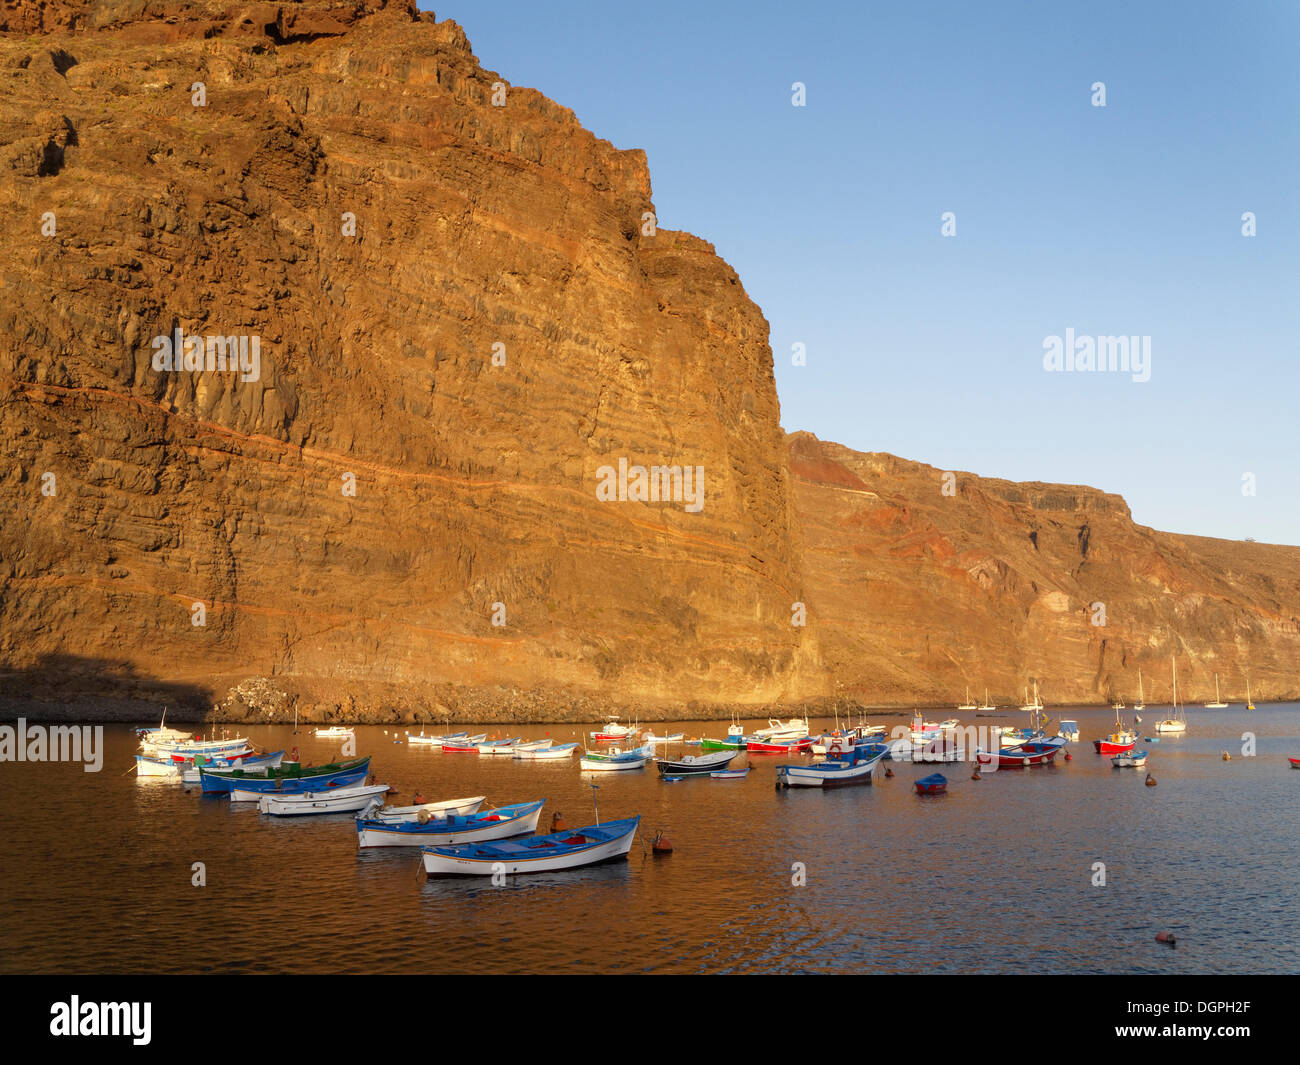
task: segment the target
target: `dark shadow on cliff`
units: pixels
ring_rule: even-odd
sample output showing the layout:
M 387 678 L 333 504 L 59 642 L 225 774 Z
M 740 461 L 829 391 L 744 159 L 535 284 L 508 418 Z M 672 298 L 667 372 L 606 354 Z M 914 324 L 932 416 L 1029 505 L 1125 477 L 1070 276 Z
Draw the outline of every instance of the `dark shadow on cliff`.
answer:
M 170 681 L 140 673 L 131 662 L 58 652 L 41 656 L 35 663 L 19 668 L 0 661 L 0 720 L 13 720 L 20 716 L 33 720 L 156 721 L 166 707 L 168 719 L 199 721 L 213 705 L 215 695 L 210 687 Z

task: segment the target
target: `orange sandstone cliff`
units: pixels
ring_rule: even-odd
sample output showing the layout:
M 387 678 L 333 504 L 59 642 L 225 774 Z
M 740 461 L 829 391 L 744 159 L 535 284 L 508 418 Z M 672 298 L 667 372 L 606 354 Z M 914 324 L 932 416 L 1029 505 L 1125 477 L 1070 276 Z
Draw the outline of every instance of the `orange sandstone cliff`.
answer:
M 1122 502 L 1094 491 L 962 479 L 960 496 L 941 502 L 925 468 L 782 434 L 766 320 L 706 241 L 657 227 L 646 157 L 597 139 L 564 107 L 479 66 L 461 29 L 402 0 L 224 3 L 201 0 L 3 0 L 0 7 L 0 328 L 0 705 L 33 698 L 104 714 L 110 698 L 263 721 L 297 709 L 310 719 L 580 720 L 610 711 L 671 718 L 777 706 L 951 698 L 965 679 L 1008 696 L 1034 675 L 1054 701 L 1130 694 L 1133 663 L 1160 674 L 1160 656 L 1176 645 L 1206 669 L 1252 667 L 1257 698 L 1296 693 L 1300 569 L 1295 550 L 1182 539 L 1134 527 Z M 1096 598 L 1107 601 L 1110 628 L 1097 632 L 1079 612 Z M 662 468 L 640 496 L 635 467 Z M 794 603 L 806 603 L 808 625 L 792 625 Z

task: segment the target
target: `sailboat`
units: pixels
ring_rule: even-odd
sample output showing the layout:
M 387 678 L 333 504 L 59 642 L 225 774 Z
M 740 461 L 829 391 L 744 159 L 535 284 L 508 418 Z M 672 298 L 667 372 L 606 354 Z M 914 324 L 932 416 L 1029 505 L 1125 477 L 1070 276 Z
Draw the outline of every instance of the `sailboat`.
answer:
M 1229 705 L 1221 701 L 1219 690 L 1219 681 L 1217 671 L 1215 675 L 1216 685 L 1216 697 L 1214 702 L 1205 704 L 1205 708 L 1210 709 L 1225 708 Z
M 1184 734 L 1187 729 L 1185 714 L 1179 710 L 1177 699 L 1176 659 L 1171 655 L 1171 663 L 1173 671 L 1173 717 L 1157 722 L 1156 731 L 1162 734 Z
M 991 704 L 988 693 L 988 690 L 986 686 L 984 705 L 980 706 L 978 709 L 982 711 L 995 711 L 997 707 Z
M 1247 676 L 1247 697 L 1246 710 L 1254 710 L 1255 708 L 1251 697 L 1249 676 Z
M 957 709 L 964 711 L 976 710 L 977 708 L 975 704 L 971 702 L 969 694 L 969 687 L 967 684 L 966 689 L 966 694 L 964 703 L 958 706 Z
M 1024 711 L 1036 713 L 1045 709 L 1040 698 L 1036 680 L 1033 685 L 1033 702 L 1028 702 L 1020 708 Z
M 1135 703 L 1133 707 L 1135 712 L 1139 712 L 1145 709 L 1144 697 L 1141 671 L 1139 667 L 1139 698 Z

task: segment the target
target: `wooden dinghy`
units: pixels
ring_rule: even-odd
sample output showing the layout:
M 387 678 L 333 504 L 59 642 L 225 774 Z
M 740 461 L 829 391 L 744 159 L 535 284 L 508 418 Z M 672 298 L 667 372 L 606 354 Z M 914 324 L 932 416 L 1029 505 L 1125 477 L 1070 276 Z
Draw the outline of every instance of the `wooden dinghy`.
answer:
M 391 822 L 358 817 L 356 824 L 359 848 L 456 844 L 501 839 L 535 832 L 545 800 L 503 806 L 490 812 L 430 818 L 426 821 Z
M 258 770 L 201 770 L 201 783 L 204 794 L 226 794 L 239 790 L 245 792 L 274 792 L 287 793 L 319 790 L 359 783 L 364 780 L 369 770 L 370 755 L 346 761 L 318 766 L 306 766 L 296 763 Z
M 486 798 L 485 796 L 472 797 L 399 807 L 393 806 L 376 806 L 365 811 L 365 819 L 393 822 L 413 821 L 455 815 L 464 816 L 478 812 Z
M 567 870 L 611 861 L 624 860 L 633 843 L 640 820 L 640 816 L 514 842 L 427 847 L 423 851 L 423 861 L 426 873 L 431 877 L 490 876 L 497 873 L 526 874 Z
M 318 792 L 307 792 L 286 795 L 264 794 L 258 801 L 260 813 L 275 816 L 292 816 L 358 812 L 373 804 L 378 797 L 388 792 L 390 786 L 386 785 L 361 785 Z
M 518 748 L 514 753 L 514 758 L 522 760 L 551 760 L 566 759 L 572 756 L 579 745 L 575 742 L 566 744 L 537 748 Z

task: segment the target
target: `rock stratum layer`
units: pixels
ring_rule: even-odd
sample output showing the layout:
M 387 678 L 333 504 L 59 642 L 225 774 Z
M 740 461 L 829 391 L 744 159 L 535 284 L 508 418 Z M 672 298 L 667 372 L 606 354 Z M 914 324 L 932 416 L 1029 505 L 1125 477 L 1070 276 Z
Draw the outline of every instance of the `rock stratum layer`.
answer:
M 1257 698 L 1296 693 L 1298 552 L 1175 537 L 1135 528 L 1121 501 L 1091 491 L 962 479 L 962 496 L 937 510 L 925 468 L 782 434 L 765 318 L 705 241 L 656 227 L 646 158 L 593 137 L 568 110 L 479 66 L 461 29 L 405 2 L 6 1 L 0 5 L 0 323 L 9 342 L 0 353 L 0 697 L 49 699 L 95 712 L 111 697 L 264 720 L 298 707 L 308 718 L 562 720 L 630 709 L 649 719 L 798 704 L 949 699 L 963 678 L 1005 687 L 1033 674 L 1053 698 L 1097 698 L 1175 643 L 1199 664 L 1252 665 Z M 702 469 L 703 501 L 597 497 L 618 464 Z M 156 337 L 242 337 L 257 369 L 159 364 Z M 1079 603 L 1107 598 L 1112 626 L 1104 642 L 1078 622 Z M 794 603 L 807 603 L 808 625 L 791 624 Z

